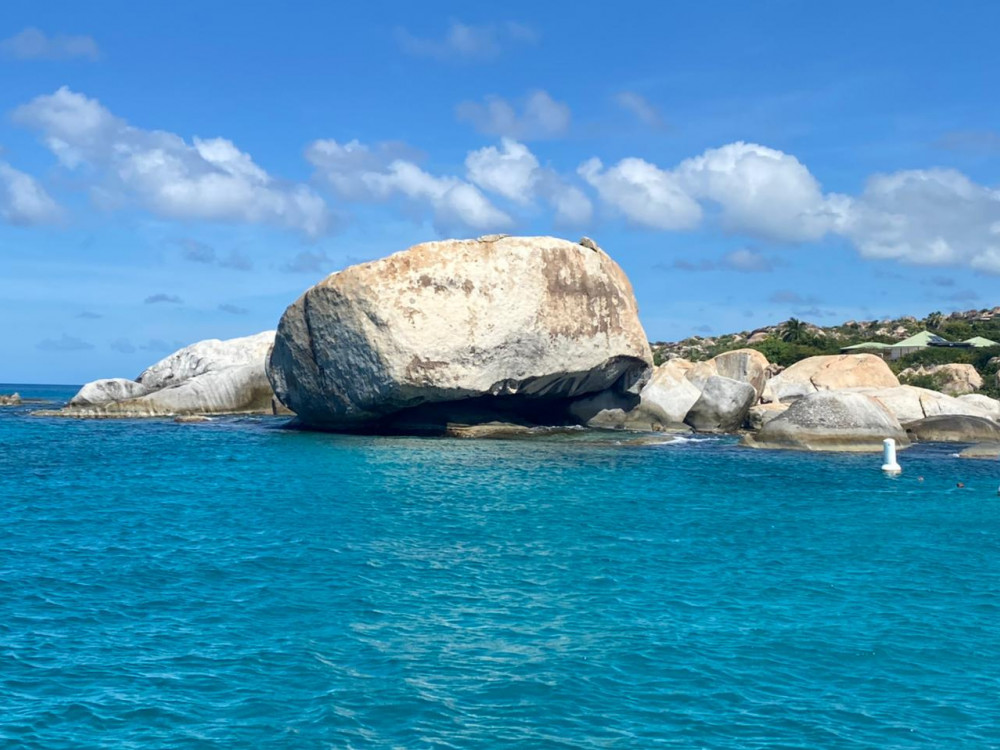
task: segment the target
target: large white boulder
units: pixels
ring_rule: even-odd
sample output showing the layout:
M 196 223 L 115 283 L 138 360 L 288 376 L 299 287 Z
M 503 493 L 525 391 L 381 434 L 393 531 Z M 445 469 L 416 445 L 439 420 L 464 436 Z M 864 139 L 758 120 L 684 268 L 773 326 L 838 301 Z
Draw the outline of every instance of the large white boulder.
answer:
M 692 364 L 684 360 L 670 360 L 657 367 L 649 381 L 640 393 L 641 408 L 659 419 L 665 424 L 678 424 L 683 422 L 688 412 L 701 396 L 701 390 L 690 380 L 686 377 L 686 372 L 690 370 Z
M 137 381 L 151 391 L 167 387 L 214 370 L 220 370 L 241 365 L 259 365 L 265 361 L 275 338 L 275 331 L 271 330 L 249 336 L 225 340 L 214 339 L 204 340 L 183 348 L 154 364 L 141 373 Z
M 984 415 L 1000 422 L 1000 401 L 987 396 L 983 394 L 966 394 L 957 397 L 957 400 L 973 406 L 983 410 Z
M 699 398 L 689 410 L 684 421 L 695 430 L 701 432 L 735 432 L 743 426 L 750 409 L 756 401 L 757 393 L 751 384 L 719 376 L 710 376 L 703 384 Z
M 792 365 L 767 381 L 762 396 L 763 402 L 788 402 L 819 391 L 836 390 L 848 388 L 886 388 L 899 386 L 899 381 L 885 362 L 879 357 L 869 354 L 845 354 L 809 357 Z
M 586 426 L 607 429 L 625 429 L 654 431 L 684 429 L 683 422 L 689 410 L 701 396 L 701 391 L 684 374 L 693 365 L 686 360 L 673 359 L 655 368 L 651 377 L 638 396 L 604 391 L 594 395 L 575 400 L 569 408 L 572 416 Z
M 510 237 L 494 235 L 473 240 L 449 240 L 418 245 L 380 260 L 351 267 L 330 276 L 306 291 L 282 316 L 267 371 L 276 394 L 306 425 L 332 429 L 378 429 L 380 424 L 413 407 L 434 405 L 453 410 L 456 403 L 471 401 L 548 419 L 544 413 L 566 400 L 609 391 L 638 394 L 650 374 L 652 358 L 630 283 L 618 265 L 589 239 L 576 243 L 550 237 Z
M 265 371 L 265 360 L 274 336 L 273 330 L 256 335 L 223 341 L 215 339 L 200 342 L 184 348 L 146 369 L 136 381 L 118 378 L 100 380 L 85 384 L 62 410 L 38 412 L 44 415 L 78 417 L 150 417 L 201 414 L 273 414 L 273 393 Z
M 696 363 L 687 371 L 686 376 L 700 388 L 710 376 L 719 376 L 747 383 L 753 386 L 759 398 L 767 381 L 770 364 L 766 357 L 755 349 L 739 349 L 720 354 L 709 360 Z
M 903 385 L 890 388 L 864 388 L 847 390 L 863 393 L 873 398 L 883 405 L 903 424 L 932 416 L 960 415 L 995 418 L 995 410 L 991 404 L 965 397 L 957 398 L 935 391 L 908 385 Z
M 140 397 L 150 392 L 150 388 L 137 381 L 123 378 L 112 378 L 93 381 L 84 385 L 80 390 L 69 402 L 69 406 L 93 406 Z

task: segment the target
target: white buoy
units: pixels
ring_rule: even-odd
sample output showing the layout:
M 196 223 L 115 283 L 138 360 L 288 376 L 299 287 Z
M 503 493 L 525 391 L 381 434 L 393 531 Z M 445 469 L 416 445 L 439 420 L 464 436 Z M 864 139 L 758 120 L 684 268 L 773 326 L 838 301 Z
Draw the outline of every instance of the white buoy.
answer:
M 891 438 L 886 438 L 883 442 L 883 464 L 881 468 L 883 472 L 890 474 L 899 474 L 902 470 L 896 459 L 896 447 L 895 440 Z

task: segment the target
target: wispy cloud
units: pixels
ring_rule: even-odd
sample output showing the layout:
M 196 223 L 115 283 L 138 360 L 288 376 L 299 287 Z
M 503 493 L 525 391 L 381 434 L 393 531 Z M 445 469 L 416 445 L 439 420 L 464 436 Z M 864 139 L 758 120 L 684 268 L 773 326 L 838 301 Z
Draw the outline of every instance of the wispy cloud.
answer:
M 536 44 L 540 35 L 532 28 L 524 24 L 512 22 L 477 25 L 466 24 L 452 19 L 443 37 L 439 38 L 420 37 L 401 27 L 395 28 L 395 36 L 401 49 L 410 55 L 444 61 L 462 61 L 481 62 L 497 59 L 506 45 L 513 44 Z
M 987 154 L 1000 152 L 1000 132 L 992 130 L 965 130 L 963 131 L 954 131 L 946 133 L 937 140 L 934 145 L 944 150 L 977 152 Z
M 249 311 L 247 308 L 241 307 L 234 304 L 226 303 L 219 305 L 218 309 L 223 312 L 236 315 L 246 315 Z
M 775 304 L 794 305 L 811 305 L 822 304 L 821 300 L 812 295 L 804 295 L 792 290 L 777 290 L 768 297 L 768 301 Z
M 206 264 L 213 264 L 216 260 L 216 254 L 214 248 L 200 241 L 189 238 L 183 238 L 175 242 L 181 246 L 183 258 L 189 261 Z
M 743 248 L 726 254 L 717 260 L 707 259 L 700 259 L 696 261 L 684 259 L 675 259 L 668 267 L 664 264 L 657 264 L 657 269 L 666 270 L 670 269 L 689 272 L 734 271 L 743 273 L 766 272 L 772 271 L 778 263 L 776 261 L 747 248 Z
M 19 60 L 61 60 L 80 59 L 94 62 L 100 58 L 100 51 L 94 39 L 90 36 L 57 34 L 50 37 L 37 28 L 29 27 L 14 35 L 0 41 L 0 55 Z
M 281 266 L 281 270 L 292 273 L 315 273 L 328 272 L 332 262 L 324 251 L 302 251 L 288 262 Z
M 614 100 L 617 105 L 632 115 L 643 124 L 654 130 L 666 130 L 668 126 L 666 121 L 658 109 L 640 94 L 630 91 L 622 91 L 615 95 Z
M 84 351 L 94 349 L 93 345 L 76 337 L 64 333 L 57 339 L 45 339 L 38 343 L 37 348 L 42 351 L 59 352 Z
M 224 258 L 220 259 L 219 266 L 228 269 L 242 271 L 248 271 L 253 269 L 253 263 L 247 255 L 237 250 L 233 250 Z
M 156 293 L 145 298 L 144 303 L 149 304 L 167 303 L 174 304 L 180 304 L 184 301 L 179 296 L 175 295 L 171 295 L 164 293 Z
M 521 103 L 512 103 L 499 96 L 486 96 L 483 102 L 467 101 L 460 103 L 456 108 L 456 114 L 459 120 L 468 122 L 479 132 L 487 135 L 508 137 L 523 140 L 555 137 L 565 134 L 569 129 L 571 118 L 570 108 L 563 102 L 557 101 L 545 90 L 537 90 L 529 93 Z
M 249 257 L 237 250 L 231 251 L 227 257 L 220 258 L 213 247 L 202 242 L 191 238 L 183 238 L 175 241 L 182 249 L 182 257 L 189 261 L 209 265 L 216 265 L 220 267 L 234 270 L 247 271 L 253 269 L 253 264 Z

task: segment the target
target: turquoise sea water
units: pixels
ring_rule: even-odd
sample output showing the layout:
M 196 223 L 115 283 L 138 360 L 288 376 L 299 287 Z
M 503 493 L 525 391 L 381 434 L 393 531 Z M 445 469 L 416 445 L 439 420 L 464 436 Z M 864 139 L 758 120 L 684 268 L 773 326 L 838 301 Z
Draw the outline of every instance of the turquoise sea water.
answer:
M 723 438 L 641 446 L 590 438 L 502 442 L 354 437 L 282 431 L 274 419 L 225 419 L 197 426 L 158 421 L 59 421 L 31 417 L 19 409 L 0 409 L 0 746 L 15 748 L 650 748 L 984 748 L 1000 746 L 1000 473 L 997 462 L 959 461 L 952 447 L 923 446 L 900 454 L 905 473 L 895 480 L 880 475 L 878 458 L 748 451 Z M 65 399 L 73 390 L 21 388 L 21 394 Z

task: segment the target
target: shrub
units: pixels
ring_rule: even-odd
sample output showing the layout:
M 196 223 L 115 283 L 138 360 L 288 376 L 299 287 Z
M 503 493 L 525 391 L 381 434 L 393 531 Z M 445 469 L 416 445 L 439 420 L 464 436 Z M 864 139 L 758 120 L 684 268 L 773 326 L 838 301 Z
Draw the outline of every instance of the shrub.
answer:
M 941 391 L 943 386 L 943 377 L 931 374 L 917 374 L 913 375 L 903 376 L 899 378 L 901 384 L 913 386 L 937 391 Z

